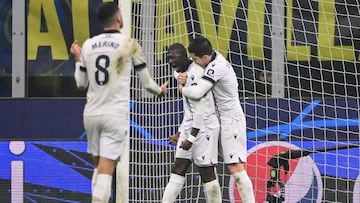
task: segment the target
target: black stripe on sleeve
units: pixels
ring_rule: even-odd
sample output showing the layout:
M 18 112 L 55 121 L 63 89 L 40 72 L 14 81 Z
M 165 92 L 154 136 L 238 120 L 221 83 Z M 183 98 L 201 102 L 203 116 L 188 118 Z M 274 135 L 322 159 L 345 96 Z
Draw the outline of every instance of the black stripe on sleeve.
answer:
M 212 84 L 216 83 L 216 81 L 209 77 L 204 75 L 202 78 L 212 83 Z
M 87 72 L 87 68 L 82 66 L 79 67 L 80 71 L 85 72 Z
M 135 65 L 134 68 L 137 72 L 138 71 L 139 71 L 146 67 L 146 63 L 141 63 L 143 64 Z

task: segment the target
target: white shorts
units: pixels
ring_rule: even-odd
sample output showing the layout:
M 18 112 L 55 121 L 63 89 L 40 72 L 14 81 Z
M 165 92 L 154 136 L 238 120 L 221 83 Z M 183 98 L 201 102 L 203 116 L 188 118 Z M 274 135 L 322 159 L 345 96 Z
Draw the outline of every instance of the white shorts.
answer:
M 247 155 L 247 151 L 246 128 L 246 121 L 244 116 L 239 118 L 233 118 L 226 121 L 221 121 L 220 139 L 222 152 L 222 156 L 225 164 L 238 163 L 240 158 L 241 162 L 246 162 Z
M 91 155 L 95 156 L 99 156 L 107 158 L 111 160 L 118 160 L 123 153 L 128 135 L 129 130 L 129 118 L 125 117 L 107 116 L 84 116 L 84 125 L 87 135 L 87 139 L 88 143 L 87 150 Z
M 189 150 L 185 150 L 180 147 L 182 141 L 186 139 L 190 132 L 186 133 L 182 132 L 177 143 L 175 158 L 180 158 L 192 160 L 196 166 L 202 167 L 206 166 L 210 166 L 214 165 L 218 163 L 218 149 L 219 129 L 219 125 L 210 127 L 209 129 L 208 126 L 205 130 L 201 130 L 196 137 L 197 138 Z

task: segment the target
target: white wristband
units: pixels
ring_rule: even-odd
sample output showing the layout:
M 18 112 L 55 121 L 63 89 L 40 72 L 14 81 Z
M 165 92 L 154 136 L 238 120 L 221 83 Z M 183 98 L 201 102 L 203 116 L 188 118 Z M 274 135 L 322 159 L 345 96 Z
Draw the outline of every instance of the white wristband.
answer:
M 194 143 L 194 142 L 196 139 L 196 137 L 192 135 L 189 135 L 187 139 L 189 142 Z

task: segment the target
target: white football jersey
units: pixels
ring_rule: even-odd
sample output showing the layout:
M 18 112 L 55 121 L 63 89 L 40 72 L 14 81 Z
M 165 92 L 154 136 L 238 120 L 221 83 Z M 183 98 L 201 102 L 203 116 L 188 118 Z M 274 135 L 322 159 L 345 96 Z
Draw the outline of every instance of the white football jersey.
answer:
M 137 40 L 126 36 L 116 31 L 112 30 L 110 31 L 106 31 L 85 41 L 82 48 L 81 63 L 84 67 L 79 69 L 86 72 L 83 77 L 88 81 L 87 102 L 84 111 L 84 115 L 126 115 L 129 111 L 130 89 L 131 71 L 133 67 L 137 70 L 144 68 L 146 65 L 142 50 Z
M 220 119 L 221 120 L 228 118 L 236 117 L 240 116 L 244 116 L 243 110 L 240 104 L 239 100 L 238 87 L 238 83 L 236 75 L 234 70 L 231 64 L 218 52 L 214 52 L 212 59 L 212 61 L 206 66 L 204 74 L 202 78 L 208 81 L 210 81 L 213 85 L 212 91 L 214 96 L 216 107 L 219 113 Z
M 218 126 L 218 119 L 217 119 L 215 107 L 213 95 L 211 91 L 210 91 L 204 96 L 202 105 L 204 105 L 203 110 L 196 107 L 198 101 L 189 99 L 183 95 L 183 101 L 184 115 L 183 120 L 181 124 L 180 131 L 184 131 L 190 133 L 191 128 L 197 125 L 198 126 L 198 122 L 202 122 L 202 126 L 200 129 L 202 130 L 204 126 L 212 126 L 210 125 Z M 204 74 L 204 69 L 195 63 L 193 61 L 189 66 L 187 70 L 187 77 L 185 87 L 197 85 L 198 82 Z M 200 119 L 200 121 L 197 120 Z

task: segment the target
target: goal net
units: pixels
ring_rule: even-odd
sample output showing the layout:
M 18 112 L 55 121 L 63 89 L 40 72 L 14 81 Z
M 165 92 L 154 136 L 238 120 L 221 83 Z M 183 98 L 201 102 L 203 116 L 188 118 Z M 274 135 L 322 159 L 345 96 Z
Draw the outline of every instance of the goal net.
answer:
M 137 79 L 133 80 L 131 111 L 129 202 L 160 202 L 173 165 L 175 148 L 168 143 L 168 137 L 177 131 L 182 118 L 182 102 L 172 75 L 172 70 L 167 65 L 164 57 L 167 46 L 178 41 L 187 46 L 191 38 L 198 35 L 203 35 L 211 41 L 215 50 L 219 51 L 231 62 L 238 77 L 240 100 L 247 118 L 248 160 L 246 167 L 254 187 L 256 202 L 360 202 L 359 104 L 359 85 L 360 9 L 358 0 L 287 0 L 181 0 L 133 0 L 132 5 L 132 35 L 140 41 L 144 50 L 148 65 L 159 84 L 167 80 L 171 81 L 168 95 L 161 99 L 154 98 L 143 91 Z M 187 181 L 176 202 L 205 202 L 201 180 L 195 166 L 187 172 Z M 216 167 L 222 190 L 223 202 L 239 203 L 241 200 L 233 180 L 222 162 Z

